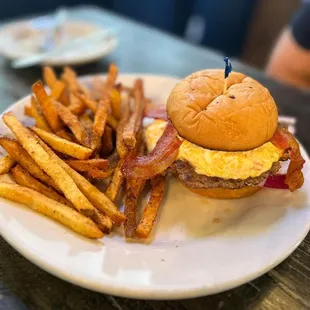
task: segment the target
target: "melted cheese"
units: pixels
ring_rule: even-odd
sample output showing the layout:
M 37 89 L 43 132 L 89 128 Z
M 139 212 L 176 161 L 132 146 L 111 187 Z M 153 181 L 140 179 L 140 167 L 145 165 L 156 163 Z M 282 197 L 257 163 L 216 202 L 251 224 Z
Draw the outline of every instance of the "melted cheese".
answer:
M 267 171 L 272 167 L 273 163 L 278 161 L 282 155 L 282 151 L 274 146 L 270 141 L 257 148 L 249 151 L 239 152 L 232 152 L 218 151 L 206 149 L 196 145 L 184 139 L 183 142 L 179 150 L 178 159 L 188 161 L 194 168 L 196 173 L 208 176 L 217 177 L 225 179 L 245 179 L 249 177 L 256 177 Z M 162 134 L 166 126 L 166 122 L 162 120 L 155 120 L 152 124 L 147 127 L 145 131 L 145 139 L 149 153 L 154 148 L 158 140 Z

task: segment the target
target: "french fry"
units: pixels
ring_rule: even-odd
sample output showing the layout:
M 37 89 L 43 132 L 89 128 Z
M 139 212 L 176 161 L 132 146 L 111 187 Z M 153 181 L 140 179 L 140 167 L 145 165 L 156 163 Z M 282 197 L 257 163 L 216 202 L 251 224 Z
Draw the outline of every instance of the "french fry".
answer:
M 70 95 L 70 103 L 68 107 L 69 110 L 75 115 L 80 115 L 84 113 L 87 107 L 83 100 L 80 99 L 75 93 L 71 92 Z
M 91 89 L 92 97 L 96 100 L 100 100 L 101 97 L 103 92 L 104 86 L 104 80 L 98 76 L 96 76 L 93 78 L 92 87 L 92 91 Z
M 113 223 L 111 219 L 107 216 L 101 213 L 99 210 L 95 209 L 95 214 L 93 219 L 95 223 L 96 223 L 98 227 L 103 233 L 108 234 L 111 232 L 113 225 Z
M 123 136 L 125 127 L 128 121 L 130 113 L 130 98 L 128 94 L 127 97 L 124 101 L 122 105 L 122 111 L 119 123 L 118 124 L 116 132 L 116 146 L 117 152 L 120 157 L 120 158 L 124 158 L 128 153 L 128 149 L 124 143 Z
M 115 170 L 112 178 L 106 191 L 106 195 L 111 201 L 115 201 L 115 199 L 116 199 L 120 189 L 124 180 L 124 178 L 121 169 L 125 160 L 121 159 L 118 164 Z
M 90 217 L 94 214 L 94 207 L 81 192 L 72 179 L 60 165 L 50 156 L 47 153 L 41 146 L 38 139 L 26 128 L 20 123 L 12 113 L 7 113 L 2 116 L 5 123 L 15 135 L 23 147 L 46 174 L 50 176 L 57 185 L 68 200 L 73 204 L 75 208 L 83 214 Z
M 32 175 L 46 184 L 54 188 L 60 192 L 60 188 L 56 184 L 36 163 L 27 152 L 21 145 L 17 140 L 3 137 L 0 137 L 0 145 L 7 151 L 10 156 L 24 168 Z
M 54 106 L 57 112 L 62 120 L 70 129 L 76 138 L 81 144 L 85 146 L 89 146 L 90 143 L 88 135 L 85 129 L 81 124 L 77 117 L 66 107 L 56 101 L 54 101 Z
M 142 122 L 144 107 L 144 106 L 143 84 L 141 79 L 137 79 L 134 86 L 134 90 L 135 106 L 134 110 L 127 123 L 125 126 L 123 134 L 123 139 L 124 143 L 129 150 L 135 149 L 134 148 L 137 142 L 135 136 L 138 131 L 142 126 Z
M 151 179 L 152 189 L 150 197 L 146 207 L 145 208 L 141 219 L 137 227 L 136 232 L 136 236 L 139 238 L 148 238 L 154 225 L 164 194 L 165 184 L 166 179 L 165 176 L 157 176 Z
M 59 137 L 68 141 L 73 142 L 74 142 L 74 140 L 71 134 L 66 131 L 65 129 L 62 129 L 58 131 L 57 130 L 56 135 Z
M 62 81 L 56 80 L 51 88 L 51 96 L 53 99 L 59 101 L 62 96 L 65 90 L 65 85 Z
M 100 100 L 96 111 L 93 126 L 92 135 L 91 148 L 94 152 L 95 151 L 99 150 L 101 145 L 101 139 L 104 132 L 108 114 L 109 107 L 110 105 L 110 100 L 107 98 L 102 99 L 104 100 Z
M 77 80 L 77 76 L 75 72 L 69 67 L 65 67 L 62 75 L 61 78 L 68 86 L 70 92 L 79 92 L 81 89 L 78 81 Z
M 93 127 L 93 122 L 87 112 L 83 113 L 79 118 L 79 119 L 82 125 L 85 129 L 87 132 L 89 136 L 91 136 Z
M 73 142 L 64 139 L 52 133 L 49 133 L 45 131 L 35 127 L 31 129 L 45 142 L 55 150 L 62 153 L 78 159 L 86 159 L 91 155 L 92 151 L 91 149 L 85 147 Z
M 100 170 L 97 168 L 91 168 L 87 170 L 86 173 L 89 178 L 103 180 L 101 179 L 105 179 L 109 177 L 113 174 L 114 170 L 114 169 Z
M 100 156 L 105 157 L 109 155 L 113 152 L 114 146 L 113 135 L 113 131 L 110 126 L 106 125 L 104 132 L 102 137 L 101 144 Z
M 42 114 L 40 110 L 37 102 L 34 96 L 31 96 L 31 102 L 32 116 L 35 120 L 35 123 L 37 127 L 42 129 L 48 132 L 51 132 L 51 130 L 46 120 Z
M 120 93 L 117 89 L 113 88 L 110 93 L 111 100 L 112 114 L 116 119 L 117 120 L 121 119 L 120 118 L 121 112 L 121 97 Z
M 22 186 L 33 189 L 58 202 L 73 208 L 73 205 L 65 198 L 59 194 L 53 189 L 52 188 L 45 185 L 30 175 L 21 165 L 18 165 L 13 168 L 10 171 L 13 178 L 16 183 Z
M 32 112 L 32 107 L 30 106 L 26 106 L 28 105 L 24 106 L 24 114 L 29 117 L 33 117 Z
M 6 155 L 0 159 L 0 175 L 2 175 L 8 173 L 11 168 L 16 162 L 10 155 Z
M 72 168 L 77 171 L 79 171 L 83 172 L 87 171 L 91 168 L 95 168 L 103 170 L 107 170 L 109 166 L 109 163 L 107 159 L 89 159 L 87 160 L 66 160 L 65 162 Z
M 58 130 L 62 129 L 63 125 L 63 123 L 60 118 L 57 111 L 52 102 L 52 100 L 46 93 L 44 89 L 43 85 L 41 81 L 39 81 L 32 85 L 32 90 L 36 97 L 41 107 L 43 113 L 49 125 L 54 132 L 58 131 Z
M 56 83 L 57 79 L 56 75 L 54 71 L 51 67 L 47 66 L 46 65 L 43 69 L 43 77 L 46 85 L 51 89 L 53 88 L 55 83 Z
M 69 207 L 55 201 L 36 191 L 16 184 L 10 183 L 0 182 L 0 196 L 15 202 L 21 203 L 27 206 L 33 210 L 42 214 L 68 227 L 77 233 L 88 238 L 98 239 L 103 237 L 103 233 L 99 229 L 92 220 L 86 217 Z
M 58 157 L 43 141 L 39 141 L 39 143 L 49 155 L 52 158 L 67 172 L 74 181 L 78 187 L 94 206 L 103 213 L 110 217 L 114 222 L 120 224 L 125 221 L 125 216 L 117 208 L 114 203 L 109 200 L 106 195 L 105 195 L 81 175 L 73 169 Z
M 127 180 L 126 188 L 125 205 L 124 213 L 126 217 L 126 220 L 124 224 L 125 233 L 125 237 L 128 238 L 133 238 L 135 234 L 136 224 L 137 226 L 136 218 L 138 203 L 138 199 L 143 189 L 145 184 L 145 180 L 139 179 L 130 179 L 132 180 Z
M 90 98 L 89 98 L 84 94 L 82 94 L 76 93 L 76 96 L 81 100 L 82 100 L 87 107 L 89 109 L 94 113 L 96 112 L 97 108 L 97 102 L 94 100 Z

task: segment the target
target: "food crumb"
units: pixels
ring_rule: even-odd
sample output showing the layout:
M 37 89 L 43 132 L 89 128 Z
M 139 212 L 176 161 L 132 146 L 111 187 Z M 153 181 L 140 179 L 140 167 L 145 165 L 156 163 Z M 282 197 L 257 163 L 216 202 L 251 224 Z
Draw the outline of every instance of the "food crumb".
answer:
M 217 224 L 221 222 L 220 218 L 213 218 L 212 222 Z
M 160 260 L 163 262 L 166 260 L 162 259 Z

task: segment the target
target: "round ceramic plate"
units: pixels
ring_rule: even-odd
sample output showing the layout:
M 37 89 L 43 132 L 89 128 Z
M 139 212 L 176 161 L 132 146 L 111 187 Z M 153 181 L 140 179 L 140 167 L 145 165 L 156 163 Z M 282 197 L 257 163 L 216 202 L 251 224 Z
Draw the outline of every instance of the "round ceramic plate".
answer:
M 32 28 L 32 20 L 22 20 L 4 25 L 0 30 L 0 40 L 1 44 L 0 49 L 0 54 L 12 60 L 31 56 L 38 53 L 39 44 L 41 44 L 43 39 L 43 33 L 40 32 Z M 58 55 L 51 56 L 41 64 L 54 66 L 75 65 L 83 64 L 98 60 L 112 52 L 116 47 L 118 43 L 117 37 L 111 33 L 110 35 L 95 44 L 86 44 L 76 49 L 68 49 Z M 74 20 L 68 20 L 64 25 L 64 37 L 72 39 L 91 34 L 103 30 L 103 28 L 89 22 Z
M 293 193 L 286 190 L 263 189 L 255 195 L 245 199 L 220 201 L 209 199 L 194 195 L 183 187 L 174 179 L 169 179 L 165 197 L 153 234 L 147 243 L 126 243 L 121 233 L 115 233 L 97 241 L 92 241 L 79 236 L 57 223 L 18 204 L 0 198 L 0 231 L 2 236 L 18 251 L 32 262 L 48 272 L 67 281 L 95 291 L 115 295 L 143 299 L 171 299 L 192 297 L 211 294 L 233 288 L 262 275 L 285 259 L 300 243 L 306 235 L 310 226 L 310 174 L 309 159 L 306 152 L 302 149 L 306 162 L 304 170 L 305 183 L 302 189 Z M 145 82 L 146 95 L 163 104 L 177 80 L 169 77 L 144 75 L 139 75 Z M 26 97 L 9 108 L 20 120 L 27 121 L 23 113 L 23 106 L 30 100 Z M 135 75 L 120 75 L 120 81 L 127 85 L 132 85 Z M 8 132 L 1 119 L 0 129 L 2 134 Z

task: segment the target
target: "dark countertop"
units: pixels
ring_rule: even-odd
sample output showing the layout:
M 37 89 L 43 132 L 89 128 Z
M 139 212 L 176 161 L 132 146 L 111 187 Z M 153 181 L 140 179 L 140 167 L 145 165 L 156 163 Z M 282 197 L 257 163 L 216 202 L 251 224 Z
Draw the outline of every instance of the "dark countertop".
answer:
M 212 296 L 180 301 L 149 301 L 133 300 L 109 296 L 89 291 L 65 282 L 43 271 L 21 256 L 0 237 L 0 309 L 10 310 L 31 309 L 92 309 L 150 310 L 169 309 L 195 309 L 310 309 L 310 240 L 309 235 L 291 256 L 278 266 L 263 276 L 249 283 L 232 290 Z M 84 7 L 71 12 L 74 16 L 98 23 L 110 26 L 119 31 L 120 41 L 118 49 L 102 61 L 77 68 L 78 74 L 84 74 L 105 72 L 109 63 L 116 62 L 121 72 L 155 73 L 183 77 L 192 72 L 204 68 L 214 68 L 223 67 L 223 56 L 209 50 L 193 46 L 174 37 L 94 7 Z M 276 100 L 281 114 L 289 115 L 298 117 L 297 136 L 309 153 L 310 149 L 310 93 L 281 85 L 267 78 L 260 72 L 233 60 L 233 70 L 241 71 L 257 79 L 268 88 Z M 0 77 L 1 111 L 21 97 L 29 93 L 31 84 L 41 76 L 40 68 L 34 68 L 19 70 L 12 70 L 4 59 L 0 59 Z

